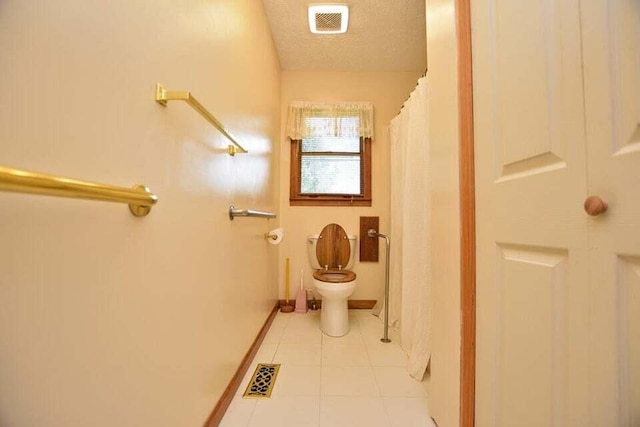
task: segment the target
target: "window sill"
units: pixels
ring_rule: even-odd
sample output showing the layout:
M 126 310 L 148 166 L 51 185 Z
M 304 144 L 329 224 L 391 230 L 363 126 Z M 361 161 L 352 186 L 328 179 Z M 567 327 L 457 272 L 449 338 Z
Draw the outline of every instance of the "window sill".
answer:
M 368 207 L 372 206 L 372 200 L 361 198 L 355 199 L 340 197 L 306 197 L 304 198 L 290 198 L 290 206 L 340 206 L 351 207 L 355 206 L 364 207 Z

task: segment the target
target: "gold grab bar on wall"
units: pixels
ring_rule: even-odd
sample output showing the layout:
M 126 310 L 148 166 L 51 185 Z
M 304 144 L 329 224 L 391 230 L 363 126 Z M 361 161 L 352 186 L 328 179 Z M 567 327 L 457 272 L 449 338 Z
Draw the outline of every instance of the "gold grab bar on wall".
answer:
M 127 203 L 132 214 L 139 217 L 147 215 L 159 198 L 143 185 L 137 185 L 132 188 L 119 187 L 44 174 L 31 172 L 0 166 L 0 191 L 4 191 L 73 198 L 105 201 Z
M 228 145 L 228 154 L 233 156 L 237 153 L 248 153 L 248 151 L 242 147 L 226 129 L 223 124 L 219 121 L 201 104 L 187 91 L 168 91 L 158 83 L 156 86 L 156 101 L 166 107 L 167 101 L 176 100 L 181 100 L 186 102 L 200 114 L 235 145 Z

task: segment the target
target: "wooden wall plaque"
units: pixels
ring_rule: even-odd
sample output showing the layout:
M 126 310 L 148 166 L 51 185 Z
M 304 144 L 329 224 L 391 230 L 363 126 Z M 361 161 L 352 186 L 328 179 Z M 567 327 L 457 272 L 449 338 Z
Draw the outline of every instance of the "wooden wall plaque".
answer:
M 367 233 L 369 229 L 374 229 L 379 232 L 379 217 L 360 217 L 360 243 L 359 241 L 360 249 L 360 262 L 379 262 L 379 238 L 375 237 L 369 237 Z

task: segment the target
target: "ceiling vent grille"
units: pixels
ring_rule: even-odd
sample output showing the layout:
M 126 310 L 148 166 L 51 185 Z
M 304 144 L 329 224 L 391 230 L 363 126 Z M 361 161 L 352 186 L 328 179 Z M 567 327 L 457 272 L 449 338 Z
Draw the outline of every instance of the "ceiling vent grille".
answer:
M 339 31 L 341 27 L 342 18 L 342 14 L 338 13 L 316 13 L 315 16 L 316 25 L 316 29 L 323 32 L 326 31 Z
M 345 5 L 337 5 L 310 5 L 308 14 L 310 29 L 312 33 L 323 34 L 334 34 L 346 32 L 348 24 L 348 7 Z

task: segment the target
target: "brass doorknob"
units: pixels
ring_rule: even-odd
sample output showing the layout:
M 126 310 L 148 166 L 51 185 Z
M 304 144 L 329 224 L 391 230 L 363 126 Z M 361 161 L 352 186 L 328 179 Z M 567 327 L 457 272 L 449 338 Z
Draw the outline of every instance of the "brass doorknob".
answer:
M 584 209 L 587 214 L 591 216 L 597 216 L 607 211 L 608 206 L 606 202 L 601 198 L 597 196 L 590 196 L 585 200 L 584 205 Z

